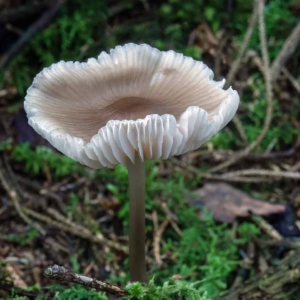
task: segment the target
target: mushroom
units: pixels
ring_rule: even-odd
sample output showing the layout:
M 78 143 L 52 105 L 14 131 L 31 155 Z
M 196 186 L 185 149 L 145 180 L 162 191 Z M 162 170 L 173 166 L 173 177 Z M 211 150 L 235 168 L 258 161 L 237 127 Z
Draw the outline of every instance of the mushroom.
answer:
M 164 159 L 196 149 L 226 125 L 233 117 L 238 107 L 239 99 L 237 92 L 231 89 L 223 90 L 225 81 L 213 81 L 213 72 L 203 63 L 184 56 L 173 51 L 160 51 L 147 45 L 126 44 L 115 48 L 108 53 L 103 52 L 96 58 L 92 58 L 84 63 L 62 61 L 42 70 L 34 79 L 33 83 L 27 92 L 24 105 L 31 126 L 61 152 L 84 165 L 96 169 L 103 167 L 111 168 L 120 163 L 128 166 L 130 206 L 130 228 L 129 251 L 131 281 L 146 281 L 145 246 L 145 171 L 144 164 L 145 160 Z

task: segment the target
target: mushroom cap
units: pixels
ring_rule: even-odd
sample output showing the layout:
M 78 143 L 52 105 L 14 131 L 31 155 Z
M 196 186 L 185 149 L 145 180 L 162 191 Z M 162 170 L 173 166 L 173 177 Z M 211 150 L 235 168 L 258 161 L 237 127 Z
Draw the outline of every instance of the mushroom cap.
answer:
M 130 161 L 134 163 L 136 153 L 144 160 L 163 158 L 179 155 L 198 148 L 228 123 L 237 111 L 240 96 L 233 89 L 223 90 L 225 80 L 217 82 L 213 80 L 213 72 L 203 63 L 184 56 L 173 51 L 160 51 L 147 45 L 126 44 L 115 48 L 108 53 L 102 52 L 96 59 L 92 58 L 83 63 L 62 61 L 42 70 L 35 78 L 26 95 L 24 105 L 31 126 L 61 152 L 75 160 L 92 168 L 113 167 L 118 163 L 126 164 Z

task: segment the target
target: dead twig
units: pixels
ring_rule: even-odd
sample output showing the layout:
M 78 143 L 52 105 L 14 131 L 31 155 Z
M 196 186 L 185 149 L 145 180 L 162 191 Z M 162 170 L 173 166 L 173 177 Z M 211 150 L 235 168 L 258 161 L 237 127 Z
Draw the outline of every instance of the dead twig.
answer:
M 110 247 L 123 252 L 127 254 L 128 252 L 128 247 L 120 244 L 116 242 L 104 238 L 102 234 L 94 234 L 86 228 L 84 228 L 79 225 L 70 222 L 70 223 L 66 224 L 55 220 L 44 215 L 27 208 L 24 208 L 24 212 L 27 214 L 40 221 L 46 223 L 63 231 L 68 232 L 76 236 L 81 237 L 81 238 L 90 240 L 90 241 L 101 245 L 105 244 Z
M 127 294 L 125 290 L 117 286 L 85 276 L 77 274 L 63 267 L 63 266 L 54 265 L 49 267 L 44 271 L 44 275 L 48 278 L 59 282 L 63 282 L 76 283 L 84 286 L 88 288 L 93 288 L 99 291 L 108 293 L 113 295 L 122 297 Z
M 230 35 L 225 33 L 226 32 L 222 32 L 222 34 L 219 38 L 219 42 L 217 46 L 217 49 L 215 57 L 214 68 L 214 73 L 217 80 L 220 78 L 221 70 L 221 64 L 223 56 L 222 55 L 227 42 L 230 38 Z
M 91 234 L 90 230 L 81 225 L 74 222 L 54 209 L 50 208 L 47 208 L 47 213 L 49 214 L 57 220 L 62 223 L 63 223 L 68 226 L 71 226 L 78 231 L 80 231 L 87 235 L 89 235 Z M 104 241 L 105 241 L 105 238 L 102 233 L 98 232 L 97 235 L 97 239 Z
M 272 177 L 283 178 L 300 179 L 300 173 L 298 172 L 280 171 L 276 171 L 260 169 L 244 169 L 246 170 L 241 170 L 230 172 L 228 172 L 222 175 L 223 176 L 229 177 L 248 176 L 248 175 L 255 176 L 260 176 L 265 177 L 263 176 Z
M 154 234 L 153 240 L 154 256 L 156 263 L 159 267 L 162 263 L 162 261 L 160 256 L 159 245 L 157 246 L 156 232 L 158 231 L 158 220 L 157 211 L 154 210 L 152 213 L 153 230 Z
M 281 234 L 274 228 L 261 217 L 255 214 L 251 213 L 250 216 L 253 222 L 264 232 L 271 238 L 278 241 L 284 240 Z
M 260 248 L 264 249 L 268 247 L 279 248 L 298 249 L 300 248 L 300 242 L 291 240 L 291 239 L 286 238 L 274 240 L 275 239 L 271 240 L 260 239 L 256 238 L 255 241 L 255 242 Z
M 196 175 L 200 176 L 207 179 L 224 181 L 233 182 L 268 182 L 269 178 L 276 179 L 288 178 L 298 180 L 300 179 L 300 172 L 282 171 L 277 171 L 262 169 L 247 169 L 229 172 L 220 175 L 216 175 L 202 172 L 192 165 L 188 165 L 184 163 L 176 158 L 172 158 L 172 162 L 177 165 Z M 255 176 L 253 177 L 243 177 L 245 176 Z
M 3 68 L 7 67 L 12 58 L 16 55 L 21 48 L 26 44 L 42 29 L 47 26 L 51 20 L 57 13 L 62 5 L 66 3 L 68 1 L 66 0 L 58 0 L 52 7 L 52 8 L 45 12 L 34 24 L 30 26 L 22 36 L 17 40 L 15 44 L 14 43 L 8 51 L 8 52 L 1 56 L 0 59 L 0 70 Z
M 14 187 L 10 184 L 8 179 L 7 173 L 5 170 L 5 166 L 3 160 L 3 155 L 0 155 L 0 180 L 2 184 L 8 195 L 12 201 L 12 203 L 16 210 L 18 214 L 23 220 L 24 222 L 32 227 L 37 229 L 42 235 L 45 235 L 45 231 L 42 229 L 40 225 L 34 222 L 29 218 L 21 207 L 20 202 L 19 196 L 17 192 Z
M 60 210 L 61 211 L 65 210 L 64 209 L 62 202 L 63 204 L 63 202 L 60 196 L 53 192 L 48 188 L 45 188 L 36 182 L 32 180 L 30 180 L 18 175 L 15 175 L 16 178 L 18 182 L 23 184 L 33 190 L 53 201 L 56 203 Z
M 47 0 L 44 0 L 40 1 L 30 1 L 32 2 L 24 5 L 21 5 L 15 8 L 7 10 L 2 11 L 0 15 L 0 23 L 4 23 L 11 22 L 21 19 L 27 18 L 38 13 L 44 9 L 47 3 Z
M 291 83 L 297 92 L 300 94 L 300 84 L 298 82 L 286 68 L 284 68 L 282 69 L 283 73 L 286 77 Z
M 210 173 L 216 172 L 228 167 L 238 161 L 243 157 L 247 155 L 255 148 L 261 143 L 269 129 L 271 122 L 272 118 L 273 106 L 273 95 L 271 79 L 271 75 L 269 67 L 269 59 L 267 47 L 265 28 L 264 16 L 263 12 L 264 8 L 264 0 L 256 0 L 257 9 L 258 13 L 258 17 L 260 40 L 261 48 L 264 66 L 264 71 L 263 73 L 265 81 L 267 93 L 267 101 L 266 116 L 264 124 L 260 134 L 250 145 L 233 157 L 227 161 L 211 169 L 209 172 Z
M 245 35 L 243 41 L 239 50 L 236 58 L 233 63 L 231 68 L 227 76 L 226 84 L 225 85 L 225 89 L 229 88 L 231 85 L 239 69 L 246 50 L 248 46 L 256 24 L 257 22 L 257 17 L 258 15 L 256 5 L 254 5 L 253 12 Z M 241 137 L 244 142 L 247 142 L 247 138 L 240 120 L 236 114 L 233 119 L 233 123 L 234 123 Z
M 258 14 L 256 5 L 254 5 L 253 12 L 247 30 L 236 58 L 232 64 L 232 66 L 227 76 L 227 78 L 225 86 L 226 89 L 230 87 L 241 65 L 242 60 L 246 50 L 249 44 L 249 42 L 253 33 L 257 20 Z
M 171 212 L 167 206 L 168 205 L 164 202 L 162 202 L 158 201 L 159 204 L 164 211 L 168 220 L 175 231 L 181 238 L 183 235 L 182 231 L 181 231 L 176 222 L 177 220 L 177 216 L 174 216 L 174 213 Z
M 248 177 L 233 177 L 227 178 L 226 176 L 220 175 L 208 175 L 203 177 L 207 178 L 205 179 L 220 181 L 228 182 L 245 183 L 257 183 L 270 182 L 270 179 L 266 178 Z
M 279 53 L 275 59 L 272 65 L 270 70 L 272 81 L 275 81 L 278 77 L 282 69 L 286 62 L 294 52 L 296 48 L 300 41 L 300 23 L 299 21 L 297 25 L 296 25 L 291 33 L 286 40 Z
M 153 211 L 152 216 L 152 218 L 154 226 L 154 235 L 153 242 L 154 254 L 155 260 L 158 266 L 160 266 L 162 265 L 162 261 L 160 253 L 160 244 L 162 237 L 164 231 L 169 223 L 169 221 L 168 219 L 164 220 L 160 226 L 158 228 L 158 223 L 157 212 L 155 211 Z
M 167 219 L 162 222 L 162 223 L 159 227 L 156 233 L 154 240 L 154 244 L 156 249 L 159 256 L 160 258 L 160 245 L 163 233 L 168 225 L 169 224 L 169 220 Z

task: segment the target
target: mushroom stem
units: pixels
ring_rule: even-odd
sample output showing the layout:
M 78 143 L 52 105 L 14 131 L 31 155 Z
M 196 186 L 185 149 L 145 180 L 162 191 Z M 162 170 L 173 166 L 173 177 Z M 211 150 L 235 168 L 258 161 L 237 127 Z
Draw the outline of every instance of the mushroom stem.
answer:
M 129 236 L 129 255 L 130 277 L 131 282 L 139 281 L 140 282 L 147 282 L 146 272 L 145 249 L 145 165 L 138 154 L 137 152 L 135 158 L 135 163 L 129 163 L 128 166 L 129 188 L 130 206 L 130 213 Z

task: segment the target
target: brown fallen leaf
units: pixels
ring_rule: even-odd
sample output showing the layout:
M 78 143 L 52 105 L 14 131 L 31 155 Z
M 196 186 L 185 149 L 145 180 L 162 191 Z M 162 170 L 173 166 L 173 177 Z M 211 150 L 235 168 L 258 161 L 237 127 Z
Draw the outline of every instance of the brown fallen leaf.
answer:
M 18 268 L 12 264 L 7 264 L 6 267 L 6 269 L 10 276 L 13 282 L 14 286 L 18 288 L 22 288 L 25 289 L 29 287 L 27 285 L 18 272 Z
M 229 223 L 233 222 L 236 217 L 244 217 L 248 216 L 250 211 L 258 215 L 268 215 L 278 213 L 283 213 L 285 210 L 285 206 L 278 204 L 272 204 L 249 197 L 247 194 L 225 183 L 207 183 L 201 188 L 195 191 L 193 196 L 187 196 L 186 198 L 192 206 L 204 206 L 212 213 L 217 221 Z

